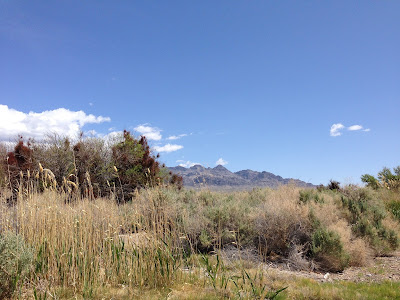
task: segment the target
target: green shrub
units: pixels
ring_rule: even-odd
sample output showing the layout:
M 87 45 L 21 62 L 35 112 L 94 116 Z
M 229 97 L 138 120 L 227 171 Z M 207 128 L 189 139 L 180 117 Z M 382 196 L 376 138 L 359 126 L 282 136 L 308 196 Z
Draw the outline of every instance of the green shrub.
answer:
M 398 221 L 400 221 L 400 201 L 390 201 L 387 206 L 389 210 Z
M 324 197 L 320 194 L 322 193 L 311 189 L 307 189 L 305 190 L 301 190 L 299 193 L 299 201 L 304 204 L 311 202 L 309 201 L 313 201 L 316 203 L 324 203 Z
M 348 266 L 349 260 L 349 255 L 344 251 L 342 242 L 341 242 L 340 237 L 336 232 L 328 230 L 322 227 L 318 227 L 313 233 L 311 238 L 312 242 L 311 250 L 314 258 L 321 264 L 320 267 L 327 270 L 336 272 L 337 271 L 341 271 Z
M 379 172 L 377 178 L 369 174 L 365 174 L 361 176 L 361 180 L 369 187 L 373 188 L 374 189 L 385 188 L 389 190 L 392 190 L 399 191 L 400 185 L 400 166 L 396 166 L 398 167 L 393 168 L 393 174 L 392 172 L 389 168 L 385 167 Z
M 0 236 L 0 299 L 11 297 L 17 286 L 19 281 L 29 274 L 33 264 L 33 251 L 25 245 L 24 241 L 21 236 L 9 232 L 4 235 Z
M 352 226 L 352 229 L 356 236 L 366 237 L 373 248 L 378 252 L 382 252 L 384 253 L 396 249 L 399 245 L 399 240 L 397 234 L 392 230 L 387 229 L 382 222 L 387 214 L 384 204 L 377 197 L 376 193 L 366 188 L 361 188 L 350 186 L 343 190 L 341 198 L 342 204 L 349 212 L 348 216 L 349 222 Z

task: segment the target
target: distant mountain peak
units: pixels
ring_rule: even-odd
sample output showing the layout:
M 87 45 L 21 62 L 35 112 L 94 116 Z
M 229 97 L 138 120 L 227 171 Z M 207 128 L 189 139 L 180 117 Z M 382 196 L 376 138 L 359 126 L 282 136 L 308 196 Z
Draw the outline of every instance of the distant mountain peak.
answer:
M 192 169 L 196 170 L 201 169 L 205 169 L 202 165 L 198 164 L 192 166 L 188 169 Z
M 222 165 L 219 164 L 219 165 L 213 168 L 213 170 L 230 171 Z
M 267 187 L 274 188 L 292 182 L 301 187 L 314 187 L 313 184 L 304 182 L 298 179 L 286 178 L 282 178 L 282 177 L 266 171 L 259 172 L 248 169 L 247 170 L 243 170 L 233 173 L 223 166 L 219 165 L 213 168 L 206 168 L 201 165 L 195 165 L 189 168 L 179 167 L 170 167 L 169 170 L 182 176 L 184 181 L 184 186 L 193 188 L 206 186 L 205 187 L 215 190 L 249 190 L 256 187 Z

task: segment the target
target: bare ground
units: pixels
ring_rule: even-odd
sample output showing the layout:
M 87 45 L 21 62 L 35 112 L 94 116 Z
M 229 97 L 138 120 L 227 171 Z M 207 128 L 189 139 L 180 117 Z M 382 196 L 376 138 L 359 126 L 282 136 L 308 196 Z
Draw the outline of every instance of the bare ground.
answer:
M 320 282 L 346 281 L 359 282 L 371 282 L 394 281 L 400 281 L 400 251 L 392 254 L 392 256 L 378 257 L 374 258 L 372 262 L 368 266 L 360 267 L 352 267 L 348 268 L 341 273 L 325 273 L 306 271 L 301 271 L 291 270 L 290 265 L 269 263 L 264 266 L 267 269 L 272 269 L 280 275 L 285 275 L 313 279 Z

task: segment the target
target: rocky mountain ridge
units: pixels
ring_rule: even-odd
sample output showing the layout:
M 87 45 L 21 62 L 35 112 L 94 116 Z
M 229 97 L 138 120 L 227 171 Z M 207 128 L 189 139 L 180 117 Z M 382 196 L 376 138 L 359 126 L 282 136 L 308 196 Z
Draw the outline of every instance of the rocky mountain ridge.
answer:
M 173 172 L 182 176 L 183 178 L 184 186 L 190 188 L 199 188 L 206 187 L 213 190 L 248 190 L 257 187 L 266 187 L 275 188 L 281 185 L 284 185 L 292 182 L 298 186 L 303 187 L 314 187 L 314 185 L 297 179 L 289 178 L 282 178 L 282 177 L 266 171 L 260 172 L 247 169 L 236 172 L 231 172 L 223 166 L 219 165 L 213 168 L 205 167 L 200 165 L 196 165 L 189 168 L 179 166 L 175 167 L 169 167 L 168 169 Z

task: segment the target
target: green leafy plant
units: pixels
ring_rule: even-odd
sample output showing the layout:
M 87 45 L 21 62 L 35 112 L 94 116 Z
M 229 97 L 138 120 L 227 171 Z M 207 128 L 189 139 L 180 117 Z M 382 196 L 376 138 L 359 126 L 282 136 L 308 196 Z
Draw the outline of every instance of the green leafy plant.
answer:
M 374 189 L 385 188 L 390 190 L 394 190 L 398 191 L 400 187 L 400 166 L 396 166 L 398 167 L 393 168 L 393 174 L 392 172 L 389 168 L 385 167 L 379 172 L 377 178 L 369 174 L 365 174 L 361 176 L 361 178 L 362 182 L 366 183 L 367 186 L 372 188 Z
M 0 299 L 3 299 L 7 297 L 11 297 L 17 287 L 19 282 L 23 280 L 25 276 L 27 276 L 31 270 L 33 265 L 33 252 L 30 248 L 26 246 L 24 241 L 21 236 L 8 232 L 0 237 Z
M 352 226 L 352 230 L 356 235 L 368 238 L 371 245 L 379 252 L 387 252 L 396 249 L 400 243 L 398 236 L 392 229 L 388 229 L 384 226 L 382 221 L 386 217 L 387 211 L 386 211 L 383 203 L 377 199 L 375 197 L 371 190 L 359 188 L 353 186 L 349 186 L 343 192 L 341 198 L 342 204 L 349 212 L 349 222 Z

